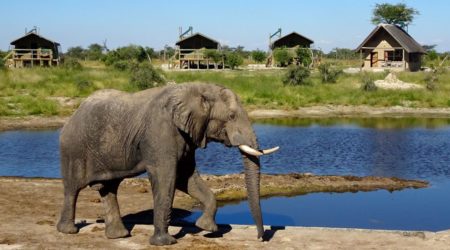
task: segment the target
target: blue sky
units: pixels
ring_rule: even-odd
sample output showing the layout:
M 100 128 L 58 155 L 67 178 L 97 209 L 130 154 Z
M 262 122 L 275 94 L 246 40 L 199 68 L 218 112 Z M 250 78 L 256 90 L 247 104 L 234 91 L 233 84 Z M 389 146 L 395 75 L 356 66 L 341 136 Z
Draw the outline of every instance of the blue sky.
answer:
M 444 0 L 377 1 L 373 0 L 279 0 L 275 1 L 255 0 L 198 1 L 174 0 L 167 1 L 121 0 L 23 0 L 19 1 L 2 1 L 0 20 L 2 27 L 0 31 L 0 49 L 7 50 L 10 42 L 24 34 L 25 28 L 39 27 L 41 35 L 61 43 L 63 51 L 70 47 L 80 45 L 85 47 L 93 43 L 102 43 L 106 38 L 109 49 L 130 44 L 136 44 L 160 49 L 167 45 L 173 46 L 178 37 L 178 29 L 181 25 L 185 29 L 190 26 L 194 26 L 194 32 L 200 32 L 232 47 L 241 45 L 248 49 L 267 49 L 269 33 L 274 33 L 280 26 L 285 34 L 295 31 L 315 41 L 314 46 L 327 52 L 333 48 L 356 48 L 374 27 L 370 22 L 372 10 L 376 3 L 395 3 L 402 2 L 419 10 L 420 14 L 409 28 L 409 33 L 421 44 L 437 44 L 437 51 L 450 51 L 450 1 Z

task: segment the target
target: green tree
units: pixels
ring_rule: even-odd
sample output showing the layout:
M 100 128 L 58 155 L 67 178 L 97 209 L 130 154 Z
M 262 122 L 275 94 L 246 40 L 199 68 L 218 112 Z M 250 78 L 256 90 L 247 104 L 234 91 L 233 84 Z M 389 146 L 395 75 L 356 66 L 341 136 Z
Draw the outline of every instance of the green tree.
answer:
M 161 86 L 165 84 L 166 82 L 164 75 L 159 71 L 153 67 L 149 62 L 145 62 L 137 65 L 131 70 L 130 84 L 139 90 L 143 90 L 149 88 Z
M 276 48 L 273 52 L 273 56 L 278 66 L 284 67 L 288 65 L 292 62 L 293 56 L 289 53 L 288 49 L 284 48 Z
M 86 55 L 86 51 L 80 46 L 75 46 L 77 47 L 72 47 L 68 48 L 67 53 L 66 51 L 65 55 L 71 58 L 81 59 L 85 59 Z
M 103 46 L 99 44 L 95 43 L 90 45 L 89 46 L 86 52 L 87 58 L 90 60 L 99 60 L 102 58 L 103 54 Z
M 225 62 L 232 70 L 239 66 L 243 64 L 243 59 L 240 54 L 239 54 L 236 52 L 231 52 L 227 54 L 226 53 Z
M 305 66 L 305 67 L 309 67 L 311 65 L 312 61 L 311 51 L 307 48 L 299 48 L 296 50 L 296 54 L 297 58 L 299 64 Z
M 216 70 L 217 68 L 218 63 L 222 60 L 223 56 L 223 55 L 216 50 L 214 49 L 206 49 L 204 52 L 205 57 L 211 59 L 214 63 Z
M 413 20 L 416 15 L 419 15 L 419 13 L 416 9 L 409 7 L 403 3 L 393 4 L 385 3 L 380 4 L 376 4 L 376 5 L 373 11 L 372 23 L 376 25 L 382 23 L 393 24 L 403 28 L 407 27 Z
M 263 61 L 265 60 L 267 56 L 265 52 L 260 50 L 255 50 L 251 52 L 251 56 L 253 60 L 259 63 L 265 62 Z

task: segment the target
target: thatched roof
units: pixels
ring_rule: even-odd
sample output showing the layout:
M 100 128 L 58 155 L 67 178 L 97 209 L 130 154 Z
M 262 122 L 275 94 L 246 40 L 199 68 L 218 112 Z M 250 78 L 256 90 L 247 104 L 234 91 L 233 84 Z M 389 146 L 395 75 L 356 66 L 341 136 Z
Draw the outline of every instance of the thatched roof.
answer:
M 292 33 L 286 35 L 274 41 L 270 44 L 270 48 L 273 49 L 279 47 L 289 47 L 287 48 L 298 46 L 306 47 L 310 47 L 310 45 L 315 42 L 314 41 L 296 32 L 292 32 Z
M 199 49 L 203 48 L 210 49 L 218 49 L 219 45 L 220 45 L 219 42 L 200 33 L 196 33 L 192 35 L 184 38 L 180 40 L 175 44 L 179 46 L 180 46 L 181 49 Z
M 426 53 L 423 47 L 416 41 L 405 31 L 401 28 L 395 25 L 389 24 L 379 24 L 369 35 L 358 47 L 355 51 L 360 51 L 369 42 L 374 38 L 374 36 L 383 30 L 387 32 L 402 48 L 404 48 L 406 52 L 411 53 Z
M 35 32 L 29 32 L 23 36 L 12 41 L 10 44 L 15 46 L 16 45 L 21 43 L 22 41 L 30 39 L 35 39 L 39 40 L 44 41 L 47 43 L 51 43 L 57 45 L 55 46 L 61 45 L 57 42 L 55 42 L 40 35 Z

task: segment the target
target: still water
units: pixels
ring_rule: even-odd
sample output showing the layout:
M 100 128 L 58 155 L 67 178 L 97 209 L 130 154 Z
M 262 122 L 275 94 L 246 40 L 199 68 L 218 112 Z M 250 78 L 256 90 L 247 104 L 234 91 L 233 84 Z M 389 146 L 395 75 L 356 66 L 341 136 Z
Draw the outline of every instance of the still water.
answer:
M 424 230 L 436 231 L 450 228 L 450 210 L 450 120 L 443 119 L 286 119 L 257 121 L 254 126 L 261 147 L 265 148 L 277 145 L 281 147 L 279 152 L 262 158 L 262 172 L 269 173 L 309 172 L 315 174 L 396 176 L 400 178 L 421 179 L 430 181 L 432 186 L 426 189 L 416 190 L 408 190 L 391 193 L 384 191 L 336 194 L 325 193 L 294 197 L 279 197 L 262 200 L 262 208 L 266 225 L 289 225 Z M 59 131 L 11 131 L 0 133 L 0 176 L 49 177 L 60 177 L 58 143 Z M 197 151 L 197 162 L 200 173 L 218 174 L 237 173 L 243 171 L 238 150 L 226 148 L 219 144 L 209 144 L 207 149 Z M 217 218 L 219 223 L 242 224 L 252 224 L 247 202 L 238 203 L 220 208 Z M 199 214 L 194 212 L 187 220 L 194 220 Z

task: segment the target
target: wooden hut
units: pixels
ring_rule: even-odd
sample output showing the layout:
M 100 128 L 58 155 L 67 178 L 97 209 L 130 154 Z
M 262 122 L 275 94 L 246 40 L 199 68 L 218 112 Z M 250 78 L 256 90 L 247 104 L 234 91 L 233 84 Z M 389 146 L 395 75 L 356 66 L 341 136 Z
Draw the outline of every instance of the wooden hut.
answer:
M 34 29 L 28 32 L 23 36 L 11 42 L 12 49 L 10 53 L 5 58 L 8 64 L 12 67 L 22 67 L 45 66 L 52 66 L 59 65 L 60 59 L 60 44 L 44 37 L 38 34 L 37 29 Z
M 426 52 L 422 46 L 411 37 L 408 33 L 398 26 L 390 24 L 379 24 L 358 47 L 355 51 L 359 52 L 363 61 L 362 66 L 364 69 L 379 68 L 416 71 L 421 69 L 422 57 Z
M 278 48 L 287 48 L 294 58 L 295 60 L 296 51 L 298 48 L 302 48 L 306 49 L 310 52 L 312 57 L 313 57 L 312 53 L 311 46 L 314 42 L 314 41 L 296 32 L 292 32 L 284 36 L 280 37 L 272 42 L 269 42 L 269 47 L 272 52 L 270 53 L 267 61 L 266 66 L 274 66 L 275 62 L 274 58 L 273 57 L 273 51 Z M 281 29 L 279 29 L 279 32 L 281 36 Z
M 173 58 L 174 63 L 172 64 L 172 68 L 189 69 L 195 69 L 205 68 L 209 69 L 215 62 L 204 53 L 208 50 L 214 50 L 218 52 L 220 49 L 220 44 L 219 42 L 200 33 L 196 33 L 184 38 L 180 36 L 180 40 L 176 44 L 176 49 L 175 54 Z M 222 65 L 223 67 L 223 60 Z

